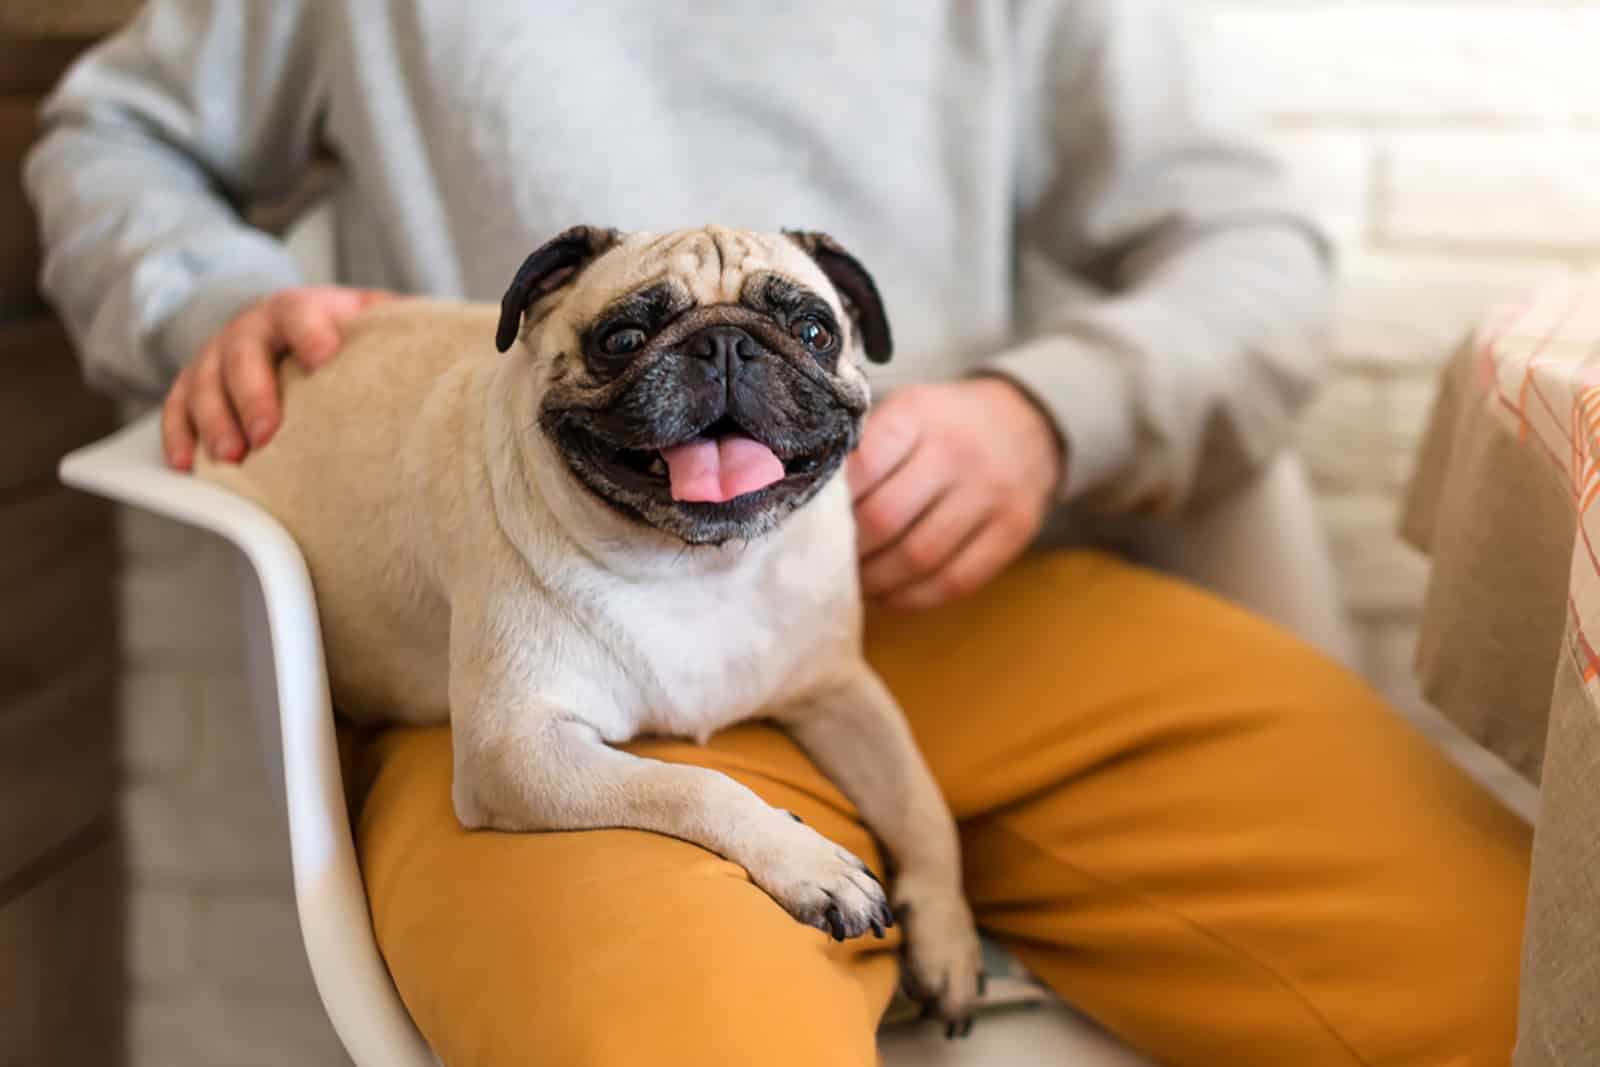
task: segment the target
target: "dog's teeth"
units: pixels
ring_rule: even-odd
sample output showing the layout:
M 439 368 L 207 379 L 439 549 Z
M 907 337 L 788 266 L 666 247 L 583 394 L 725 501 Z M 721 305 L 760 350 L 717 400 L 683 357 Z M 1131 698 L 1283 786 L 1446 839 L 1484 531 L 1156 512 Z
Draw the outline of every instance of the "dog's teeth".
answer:
M 666 465 L 663 459 L 658 455 L 649 465 L 648 470 L 651 475 L 665 477 L 668 473 Z

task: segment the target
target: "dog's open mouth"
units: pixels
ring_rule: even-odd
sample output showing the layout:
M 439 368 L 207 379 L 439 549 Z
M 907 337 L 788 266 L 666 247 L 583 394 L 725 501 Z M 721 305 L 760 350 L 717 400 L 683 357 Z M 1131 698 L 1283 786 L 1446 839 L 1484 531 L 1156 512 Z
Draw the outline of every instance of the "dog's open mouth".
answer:
M 658 493 L 684 504 L 722 504 L 813 473 L 824 464 L 830 449 L 797 455 L 783 461 L 771 447 L 748 433 L 726 416 L 685 441 L 654 449 L 621 448 L 586 430 L 570 424 L 564 430 L 570 442 L 579 445 L 589 462 L 619 486 Z

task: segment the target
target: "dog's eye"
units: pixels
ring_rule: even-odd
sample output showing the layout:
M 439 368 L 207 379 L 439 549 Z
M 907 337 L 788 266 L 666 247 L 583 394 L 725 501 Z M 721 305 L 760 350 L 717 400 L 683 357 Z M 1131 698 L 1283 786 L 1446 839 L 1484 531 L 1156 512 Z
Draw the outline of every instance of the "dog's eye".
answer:
M 630 326 L 621 326 L 608 331 L 600 340 L 599 347 L 608 355 L 626 355 L 637 351 L 645 345 L 647 336 L 644 330 Z
M 833 339 L 831 333 L 816 319 L 809 316 L 797 320 L 791 327 L 791 334 L 814 352 L 827 351 L 832 345 Z

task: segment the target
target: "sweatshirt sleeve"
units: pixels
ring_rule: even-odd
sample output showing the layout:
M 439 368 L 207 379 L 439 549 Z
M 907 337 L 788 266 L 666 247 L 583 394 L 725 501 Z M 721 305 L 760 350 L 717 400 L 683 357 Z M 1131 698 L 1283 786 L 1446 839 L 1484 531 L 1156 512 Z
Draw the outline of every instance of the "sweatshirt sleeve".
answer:
M 1322 374 L 1330 281 L 1327 242 L 1297 206 L 1276 160 L 1210 112 L 1208 85 L 1191 70 L 1182 5 L 1150 0 L 1069 0 L 1049 6 L 1050 25 L 1035 35 L 1019 26 L 1019 41 L 1041 41 L 1019 135 L 1018 234 L 1049 263 L 1100 286 L 1097 298 L 1058 309 L 1041 334 L 995 357 L 985 369 L 1013 380 L 1051 417 L 1067 449 L 1060 496 L 1083 508 L 1102 512 L 1171 511 L 1219 492 L 1257 471 L 1281 443 Z
M 251 203 L 291 191 L 307 165 L 317 133 L 321 98 L 311 39 L 311 0 L 152 0 L 128 26 L 77 61 L 43 107 L 44 135 L 25 165 L 25 184 L 40 220 L 45 258 L 40 288 L 64 319 L 84 359 L 87 378 L 98 387 L 128 395 L 158 397 L 204 342 L 234 314 L 261 295 L 298 283 L 299 270 L 282 243 L 242 222 L 239 212 Z

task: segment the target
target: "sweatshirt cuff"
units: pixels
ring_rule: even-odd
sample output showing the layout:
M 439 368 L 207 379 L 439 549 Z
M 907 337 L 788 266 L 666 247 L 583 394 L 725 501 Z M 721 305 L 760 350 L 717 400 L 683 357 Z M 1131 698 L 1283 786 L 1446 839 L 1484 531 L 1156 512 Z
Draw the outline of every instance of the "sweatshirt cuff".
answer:
M 283 266 L 256 270 L 247 274 L 231 275 L 203 282 L 195 288 L 183 305 L 160 326 L 155 337 L 158 355 L 173 377 L 193 360 L 200 351 L 226 324 L 247 307 L 271 293 L 302 284 L 298 269 L 289 260 Z
M 1122 470 L 1132 455 L 1137 434 L 1131 387 L 1124 366 L 1110 350 L 1070 336 L 1056 334 L 1020 345 L 985 363 L 980 372 L 1002 376 L 1021 388 L 1052 422 L 1064 447 L 1061 479 L 1056 495 L 1061 502 L 1071 501 L 1106 484 Z

